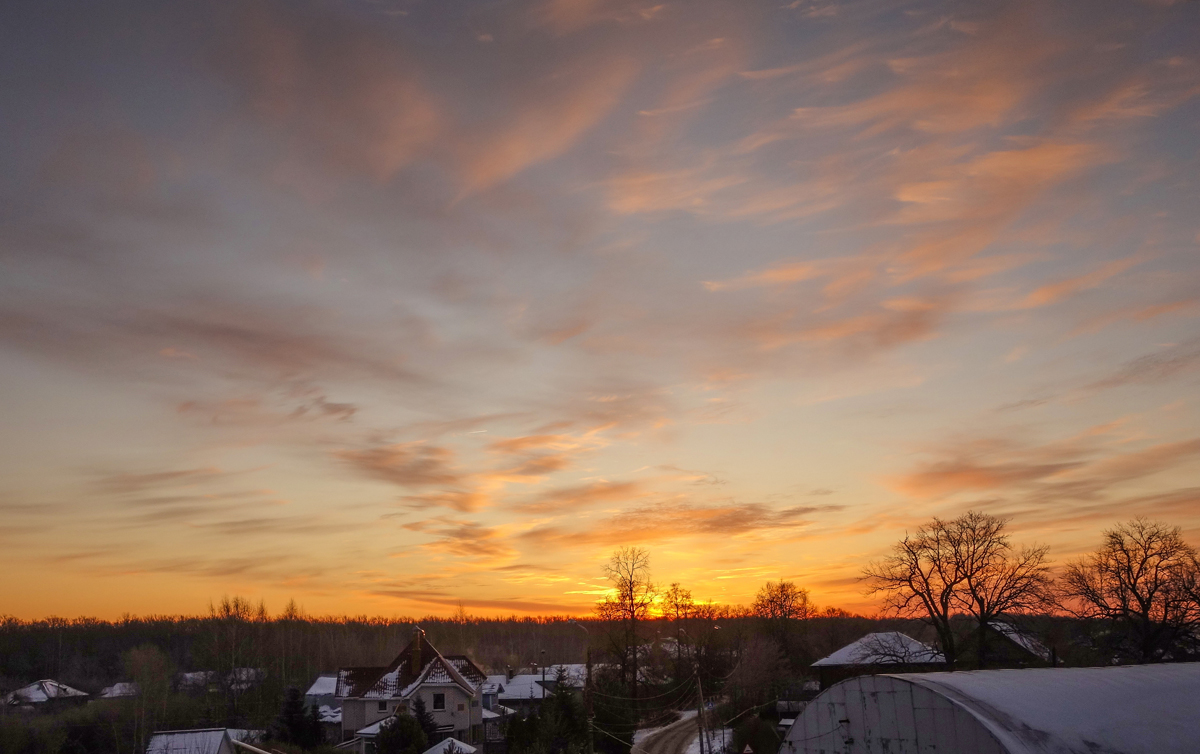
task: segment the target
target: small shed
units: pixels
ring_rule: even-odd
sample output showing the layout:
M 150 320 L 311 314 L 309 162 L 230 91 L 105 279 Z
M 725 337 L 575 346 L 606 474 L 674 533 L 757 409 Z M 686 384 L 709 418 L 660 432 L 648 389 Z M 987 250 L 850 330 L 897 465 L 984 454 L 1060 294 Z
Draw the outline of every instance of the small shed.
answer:
M 846 678 L 877 673 L 920 672 L 941 670 L 945 668 L 944 657 L 940 652 L 904 634 L 897 632 L 881 632 L 868 634 L 860 639 L 813 663 L 812 667 L 817 670 L 822 690 Z
M 1091 668 L 1047 668 L 861 676 L 837 683 L 814 699 L 789 729 L 779 754 L 876 754 L 904 752 L 935 752 L 944 754 L 1194 754 L 1200 735 L 1200 662 L 1156 665 Z

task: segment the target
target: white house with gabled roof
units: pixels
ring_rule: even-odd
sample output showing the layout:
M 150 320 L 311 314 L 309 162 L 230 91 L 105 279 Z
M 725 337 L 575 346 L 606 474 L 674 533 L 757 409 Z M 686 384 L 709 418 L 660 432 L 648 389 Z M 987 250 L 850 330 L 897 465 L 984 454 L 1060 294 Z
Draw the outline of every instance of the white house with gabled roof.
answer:
M 398 713 L 412 714 L 416 700 L 421 698 L 437 726 L 437 734 L 431 744 L 448 737 L 469 743 L 481 742 L 483 736 L 482 691 L 487 676 L 466 655 L 443 656 L 425 639 L 423 630 L 416 629 L 412 640 L 387 667 L 345 668 L 338 673 L 335 695 L 341 705 L 342 741 L 369 736 L 359 732 Z

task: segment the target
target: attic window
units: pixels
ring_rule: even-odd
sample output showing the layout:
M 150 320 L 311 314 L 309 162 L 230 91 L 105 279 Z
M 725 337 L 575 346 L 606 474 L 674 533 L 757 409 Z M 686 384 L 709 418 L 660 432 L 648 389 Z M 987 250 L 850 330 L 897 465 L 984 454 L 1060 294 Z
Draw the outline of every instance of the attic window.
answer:
M 433 710 L 446 710 L 445 693 L 435 693 L 433 696 Z
M 388 707 L 386 701 L 379 701 L 378 704 L 378 711 L 382 712 L 386 712 Z

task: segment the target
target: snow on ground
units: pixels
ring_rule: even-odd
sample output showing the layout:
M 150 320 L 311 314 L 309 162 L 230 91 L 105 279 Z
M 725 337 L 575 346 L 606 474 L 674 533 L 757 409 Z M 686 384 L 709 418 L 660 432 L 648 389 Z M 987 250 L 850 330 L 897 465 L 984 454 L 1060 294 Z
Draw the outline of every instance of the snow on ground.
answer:
M 633 745 L 636 746 L 645 741 L 645 739 L 661 731 L 670 725 L 683 720 L 692 719 L 696 717 L 696 710 L 690 710 L 681 712 L 679 720 L 673 722 L 668 725 L 653 728 L 641 729 L 635 731 L 633 737 Z
M 725 748 L 731 747 L 733 738 L 731 729 L 718 729 L 705 732 L 707 733 L 704 750 L 704 754 L 719 754 Z M 693 739 L 683 754 L 701 754 L 699 734 L 693 738 Z

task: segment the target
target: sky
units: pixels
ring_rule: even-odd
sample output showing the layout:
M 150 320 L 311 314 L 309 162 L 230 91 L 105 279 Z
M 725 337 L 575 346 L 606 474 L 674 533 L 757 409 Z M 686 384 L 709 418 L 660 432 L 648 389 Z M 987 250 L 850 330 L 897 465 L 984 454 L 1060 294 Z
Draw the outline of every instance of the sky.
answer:
M 1200 2 L 1036 2 L 600 0 L 357 0 L 97 3 L 44 0 L 0 5 L 0 569 L 0 612 L 19 617 L 199 613 L 226 594 L 261 599 L 275 613 L 291 598 L 312 614 L 586 614 L 605 588 L 601 567 L 618 546 L 646 547 L 658 583 L 682 582 L 700 600 L 747 604 L 765 580 L 793 579 L 820 605 L 875 611 L 858 578 L 862 567 L 924 521 L 979 510 L 1008 518 L 1014 544 L 1046 544 L 1059 565 L 1098 546 L 1102 530 L 1139 514 L 1177 525 L 1200 544 Z

